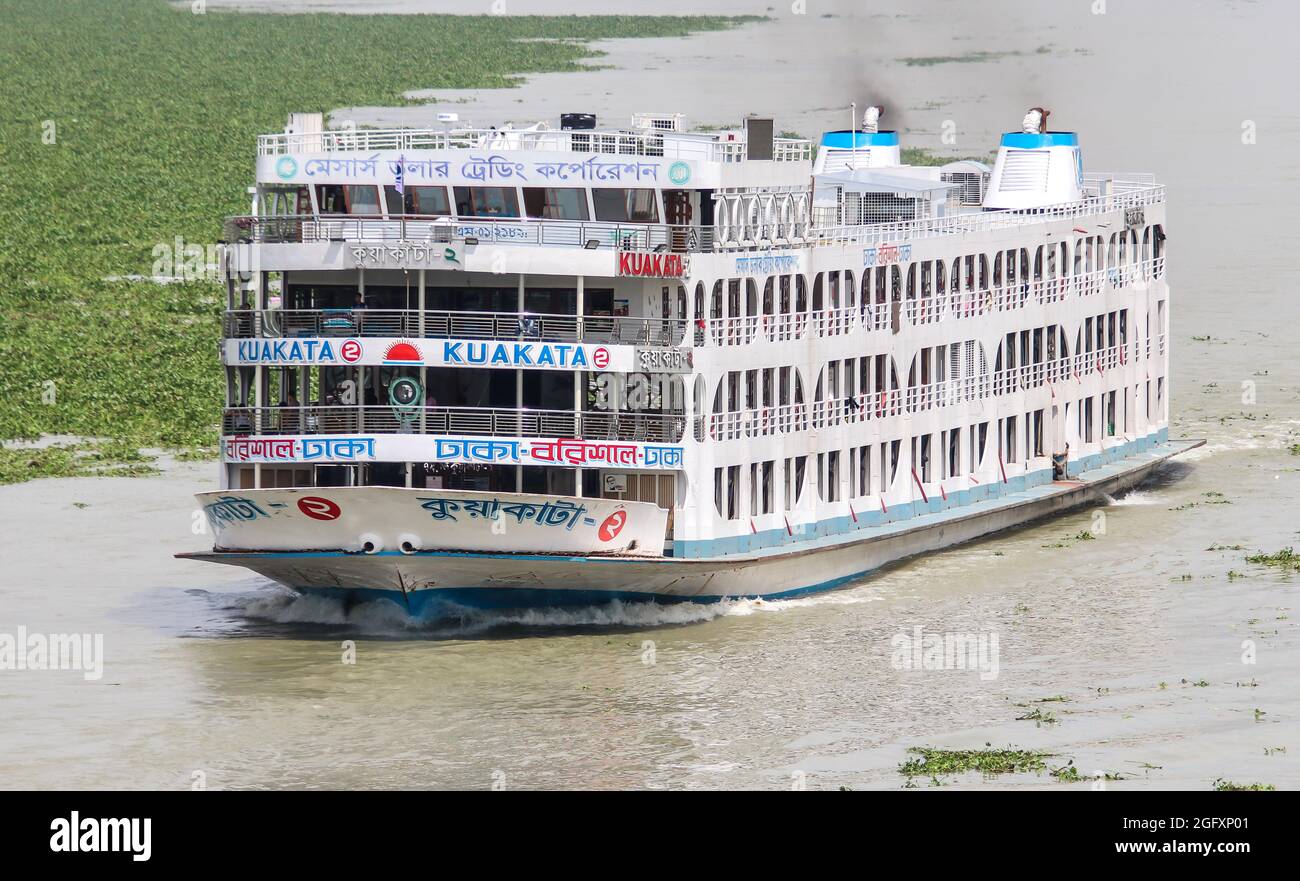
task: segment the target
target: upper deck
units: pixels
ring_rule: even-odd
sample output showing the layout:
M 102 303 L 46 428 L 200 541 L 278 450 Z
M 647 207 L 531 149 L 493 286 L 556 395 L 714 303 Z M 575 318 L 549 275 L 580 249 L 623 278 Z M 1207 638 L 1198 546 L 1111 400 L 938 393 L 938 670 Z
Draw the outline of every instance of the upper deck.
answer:
M 750 157 L 747 138 L 734 132 L 679 132 L 606 130 L 459 128 L 453 129 L 348 129 L 305 133 L 281 133 L 258 136 L 258 157 L 275 157 L 298 154 L 320 154 L 462 150 L 531 151 L 654 157 L 710 163 L 742 164 Z M 806 139 L 773 137 L 771 161 L 782 162 L 812 162 L 814 144 Z

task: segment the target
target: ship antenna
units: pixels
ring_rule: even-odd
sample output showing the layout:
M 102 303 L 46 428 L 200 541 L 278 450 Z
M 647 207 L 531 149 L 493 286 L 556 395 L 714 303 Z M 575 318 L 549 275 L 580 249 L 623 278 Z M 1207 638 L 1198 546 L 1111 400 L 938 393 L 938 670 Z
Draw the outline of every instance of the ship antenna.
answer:
M 856 101 L 850 103 L 850 127 L 849 132 L 850 136 L 851 148 L 850 169 L 856 169 L 856 148 L 857 140 L 856 136 L 857 130 Z

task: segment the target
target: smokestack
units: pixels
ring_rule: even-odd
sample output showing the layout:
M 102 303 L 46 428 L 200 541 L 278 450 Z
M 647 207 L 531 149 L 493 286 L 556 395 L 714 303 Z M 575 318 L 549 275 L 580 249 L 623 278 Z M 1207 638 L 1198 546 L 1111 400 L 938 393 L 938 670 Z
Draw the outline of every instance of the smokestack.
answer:
M 1022 131 L 1003 134 L 987 192 L 983 201 L 983 208 L 991 210 L 1025 210 L 1080 201 L 1082 197 L 1082 164 L 1078 136 L 1073 132 L 1053 132 L 1047 130 L 1047 119 L 1051 112 L 1039 107 L 1029 109 L 1022 121 Z
M 859 169 L 888 167 L 901 165 L 901 151 L 897 131 L 879 131 L 879 120 L 884 114 L 884 107 L 872 105 L 863 110 L 862 128 L 824 132 L 814 164 L 814 174 L 847 170 L 853 168 Z

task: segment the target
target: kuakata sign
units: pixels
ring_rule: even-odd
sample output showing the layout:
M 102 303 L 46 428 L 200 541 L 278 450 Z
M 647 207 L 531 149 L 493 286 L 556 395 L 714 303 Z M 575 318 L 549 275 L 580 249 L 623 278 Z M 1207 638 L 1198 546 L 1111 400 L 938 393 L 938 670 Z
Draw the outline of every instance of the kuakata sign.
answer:
M 633 347 L 584 344 L 451 339 L 443 340 L 413 340 L 375 337 L 338 339 L 319 338 L 267 339 L 228 339 L 225 343 L 225 363 L 233 365 L 268 365 L 283 366 L 306 365 L 425 366 L 457 366 L 514 369 L 628 371 L 638 368 Z
M 618 255 L 618 276 L 627 276 L 667 278 L 678 278 L 685 277 L 689 271 L 687 256 L 682 254 L 633 251 L 620 251 Z

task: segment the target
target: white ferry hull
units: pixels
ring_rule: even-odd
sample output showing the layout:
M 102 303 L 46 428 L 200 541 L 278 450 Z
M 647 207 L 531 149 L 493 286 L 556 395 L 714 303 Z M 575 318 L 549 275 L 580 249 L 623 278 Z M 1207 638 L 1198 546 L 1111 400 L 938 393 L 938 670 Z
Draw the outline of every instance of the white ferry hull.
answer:
M 612 601 L 709 602 L 738 597 L 781 598 L 833 588 L 862 578 L 888 564 L 921 553 L 932 552 L 1059 513 L 1132 488 L 1170 458 L 1204 443 L 1184 440 L 1161 443 L 1065 481 L 1045 483 L 989 501 L 925 514 L 876 528 L 774 548 L 764 552 L 709 558 L 692 558 L 441 550 L 409 552 L 382 549 L 372 553 L 338 550 L 217 551 L 179 556 L 246 567 L 298 592 L 334 596 L 348 603 L 381 600 L 396 602 L 414 616 L 429 618 L 453 616 L 463 608 L 518 608 L 589 605 Z

